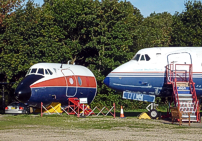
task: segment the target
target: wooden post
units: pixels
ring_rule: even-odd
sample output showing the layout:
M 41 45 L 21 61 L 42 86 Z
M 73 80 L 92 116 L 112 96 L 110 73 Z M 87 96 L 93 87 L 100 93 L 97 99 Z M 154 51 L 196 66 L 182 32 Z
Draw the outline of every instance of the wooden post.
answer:
M 4 85 L 2 85 L 3 89 L 2 90 L 2 101 L 3 113 L 5 113 L 5 100 L 4 89 Z
M 190 127 L 190 111 L 188 114 L 189 124 Z
M 80 102 L 78 102 L 78 108 L 77 117 L 80 117 L 79 109 L 80 105 Z
M 113 103 L 114 109 L 114 120 L 116 116 L 115 107 L 115 103 Z
M 41 102 L 41 118 L 43 115 L 43 111 L 42 110 L 43 110 L 42 106 L 43 108 L 43 103 Z

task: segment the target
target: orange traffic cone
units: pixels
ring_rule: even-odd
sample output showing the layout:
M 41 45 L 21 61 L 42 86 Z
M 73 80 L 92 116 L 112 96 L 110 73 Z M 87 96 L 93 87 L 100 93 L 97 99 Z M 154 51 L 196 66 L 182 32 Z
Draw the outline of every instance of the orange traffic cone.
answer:
M 121 109 L 120 118 L 126 118 L 124 116 L 123 107 L 121 105 Z

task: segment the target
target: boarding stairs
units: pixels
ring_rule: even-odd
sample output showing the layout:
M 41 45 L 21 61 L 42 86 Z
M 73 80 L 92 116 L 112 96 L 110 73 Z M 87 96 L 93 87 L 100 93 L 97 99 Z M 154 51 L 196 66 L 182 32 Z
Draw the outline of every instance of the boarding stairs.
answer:
M 68 105 L 67 110 L 68 110 L 70 115 L 74 115 L 77 114 L 78 111 L 79 113 L 84 111 L 84 115 L 94 114 L 94 113 L 90 108 L 88 105 L 82 104 L 79 103 L 79 99 L 74 97 L 75 98 L 68 98 Z
M 169 64 L 167 67 L 167 84 L 172 84 L 173 90 L 172 101 L 170 102 L 174 101 L 175 106 L 179 108 L 180 111 L 183 111 L 182 116 L 182 121 L 189 121 L 189 117 L 188 114 L 190 114 L 190 121 L 195 122 L 200 122 L 200 113 L 199 102 L 197 99 L 195 88 L 195 83 L 193 82 L 192 65 L 190 64 Z

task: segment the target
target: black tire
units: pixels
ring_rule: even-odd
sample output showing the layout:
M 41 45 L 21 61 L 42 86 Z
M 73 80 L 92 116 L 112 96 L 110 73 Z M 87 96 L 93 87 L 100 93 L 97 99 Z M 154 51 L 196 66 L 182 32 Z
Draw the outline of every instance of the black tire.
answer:
M 159 113 L 158 114 L 157 110 L 153 109 L 149 111 L 149 115 L 152 119 L 156 119 L 158 117 Z
M 30 114 L 30 108 L 31 107 L 27 106 L 26 113 L 29 114 Z

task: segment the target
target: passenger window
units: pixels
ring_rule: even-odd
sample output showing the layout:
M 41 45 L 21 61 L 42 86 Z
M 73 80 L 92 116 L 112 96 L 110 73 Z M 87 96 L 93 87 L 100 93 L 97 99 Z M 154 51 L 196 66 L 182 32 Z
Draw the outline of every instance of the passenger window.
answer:
M 138 54 L 131 60 L 135 60 L 138 61 L 140 57 L 140 54 Z
M 31 73 L 36 73 L 37 69 L 35 68 L 34 67 L 31 71 Z
M 145 60 L 144 55 L 142 55 L 140 60 L 143 61 Z
M 43 74 L 44 76 L 44 69 L 43 68 L 39 68 L 37 73 L 39 74 Z
M 78 77 L 78 81 L 80 86 L 82 85 L 82 81 L 80 77 Z
M 145 55 L 146 61 L 149 61 L 150 59 L 150 58 L 146 53 Z
M 54 74 L 51 72 L 53 71 L 51 71 L 48 69 L 47 69 L 50 75 Z
M 45 68 L 45 74 L 48 75 L 49 75 L 49 73 Z

